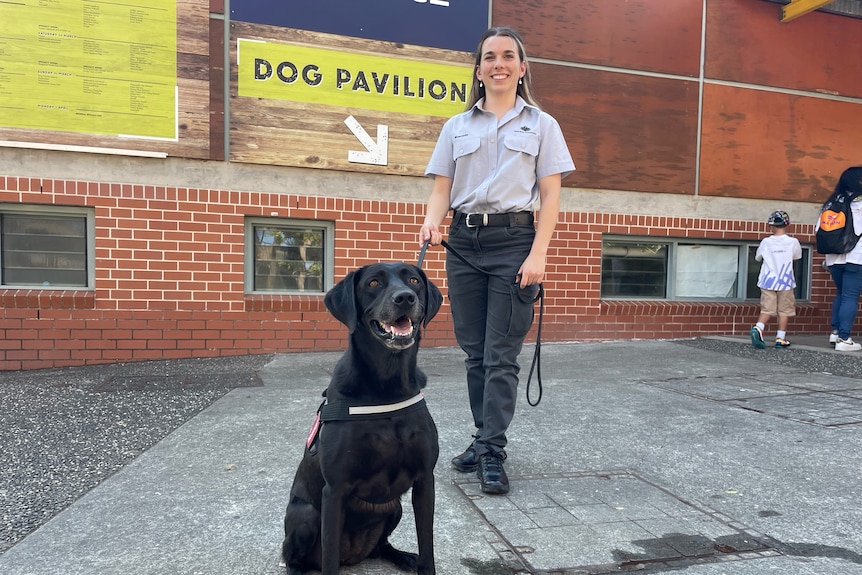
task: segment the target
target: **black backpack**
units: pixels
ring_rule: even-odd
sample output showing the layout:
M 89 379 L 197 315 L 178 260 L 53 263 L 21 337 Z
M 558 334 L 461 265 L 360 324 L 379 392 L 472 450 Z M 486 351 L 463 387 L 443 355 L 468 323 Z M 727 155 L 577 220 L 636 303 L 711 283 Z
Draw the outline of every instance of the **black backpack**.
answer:
M 815 235 L 817 253 L 823 254 L 842 254 L 850 252 L 856 245 L 860 237 L 855 232 L 851 207 L 851 202 L 862 194 L 862 167 L 850 167 L 843 172 L 833 192 L 821 208 L 818 225 Z

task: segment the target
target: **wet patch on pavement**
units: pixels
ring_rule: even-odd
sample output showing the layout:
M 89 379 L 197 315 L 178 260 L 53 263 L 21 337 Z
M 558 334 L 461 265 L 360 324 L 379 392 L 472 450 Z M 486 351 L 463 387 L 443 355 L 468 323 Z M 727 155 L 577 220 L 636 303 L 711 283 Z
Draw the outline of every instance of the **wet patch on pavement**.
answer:
M 693 564 L 760 559 L 779 555 L 771 539 L 700 503 L 687 501 L 627 470 L 550 474 L 510 477 L 511 491 L 505 496 L 489 496 L 482 494 L 477 480 L 456 480 L 455 484 L 491 527 L 493 535 L 488 542 L 497 552 L 504 566 L 512 573 L 598 575 L 652 567 L 679 568 Z

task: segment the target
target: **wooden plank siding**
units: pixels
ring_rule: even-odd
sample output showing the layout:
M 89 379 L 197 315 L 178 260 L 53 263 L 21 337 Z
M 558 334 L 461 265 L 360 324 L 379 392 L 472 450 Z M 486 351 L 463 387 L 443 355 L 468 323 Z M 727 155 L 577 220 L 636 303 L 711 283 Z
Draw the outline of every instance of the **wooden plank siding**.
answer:
M 230 161 L 240 162 L 399 175 L 422 175 L 442 126 L 446 118 L 298 102 L 237 96 L 236 38 L 294 43 L 369 54 L 401 57 L 432 62 L 471 63 L 471 54 L 426 47 L 421 47 L 238 22 L 231 23 L 231 90 Z M 388 165 L 384 166 L 348 162 L 348 153 L 352 150 L 364 151 L 363 146 L 345 125 L 344 120 L 352 114 L 372 138 L 376 138 L 378 124 L 388 125 L 389 139 Z

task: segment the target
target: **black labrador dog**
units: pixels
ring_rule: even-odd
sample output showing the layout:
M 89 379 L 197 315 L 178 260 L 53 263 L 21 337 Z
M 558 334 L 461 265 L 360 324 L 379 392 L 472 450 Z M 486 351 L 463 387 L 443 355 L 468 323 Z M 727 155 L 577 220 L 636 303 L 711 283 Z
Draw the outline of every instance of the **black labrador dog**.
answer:
M 377 557 L 390 561 L 400 569 L 426 575 L 435 574 L 433 547 L 434 481 L 433 472 L 439 453 L 437 429 L 421 394 L 427 376 L 416 366 L 421 329 L 436 315 L 442 303 L 442 294 L 418 266 L 400 263 L 375 263 L 351 272 L 325 295 L 325 305 L 332 315 L 350 329 L 348 347 L 336 365 L 322 405 L 294 479 L 284 521 L 285 536 L 281 552 L 290 575 L 318 569 L 324 575 L 337 575 L 340 565 L 355 564 L 367 558 Z M 411 488 L 418 541 L 418 555 L 396 549 L 387 541 L 402 517 L 401 497 Z

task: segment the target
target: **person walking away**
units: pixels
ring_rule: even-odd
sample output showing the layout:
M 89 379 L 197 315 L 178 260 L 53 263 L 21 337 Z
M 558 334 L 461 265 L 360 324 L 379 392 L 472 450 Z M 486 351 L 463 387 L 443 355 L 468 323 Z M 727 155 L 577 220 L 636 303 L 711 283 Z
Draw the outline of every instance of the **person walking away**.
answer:
M 467 356 L 465 361 L 468 395 L 475 428 L 474 440 L 464 452 L 451 460 L 455 470 L 477 473 L 483 493 L 500 494 L 509 492 L 509 482 L 503 464 L 506 458 L 507 431 L 515 411 L 520 366 L 517 359 L 534 317 L 534 303 L 545 275 L 547 250 L 559 216 L 561 180 L 575 169 L 558 122 L 538 106 L 532 94 L 530 69 L 521 36 L 509 27 L 494 27 L 483 33 L 474 56 L 474 76 L 465 111 L 449 119 L 443 127 L 425 173 L 434 180 L 419 238 L 420 244 L 439 245 L 443 239 L 439 227 L 451 208 L 453 212 L 447 244 L 470 263 L 446 252 L 448 292 L 456 340 Z M 534 224 L 534 208 L 539 201 L 538 221 Z
M 785 232 L 790 223 L 790 219 L 786 211 L 775 211 L 767 219 L 774 232 L 761 241 L 756 252 L 755 260 L 762 262 L 757 284 L 761 291 L 760 305 L 761 311 L 757 322 L 750 330 L 751 343 L 760 350 L 766 347 L 763 334 L 766 325 L 772 317 L 778 317 L 778 328 L 776 333 L 775 348 L 788 348 L 791 344 L 786 335 L 789 318 L 795 316 L 795 294 L 796 282 L 792 263 L 802 257 L 802 250 L 798 240 Z
M 830 335 L 830 343 L 834 343 L 836 351 L 846 352 L 862 350 L 862 345 L 853 341 L 851 334 L 857 313 L 859 297 L 862 292 L 862 241 L 858 241 L 850 252 L 843 254 L 825 254 L 825 262 L 836 289 L 836 293 L 832 303 L 831 314 L 831 325 L 834 333 Z M 857 196 L 851 203 L 851 210 L 855 235 L 862 235 L 862 196 Z

